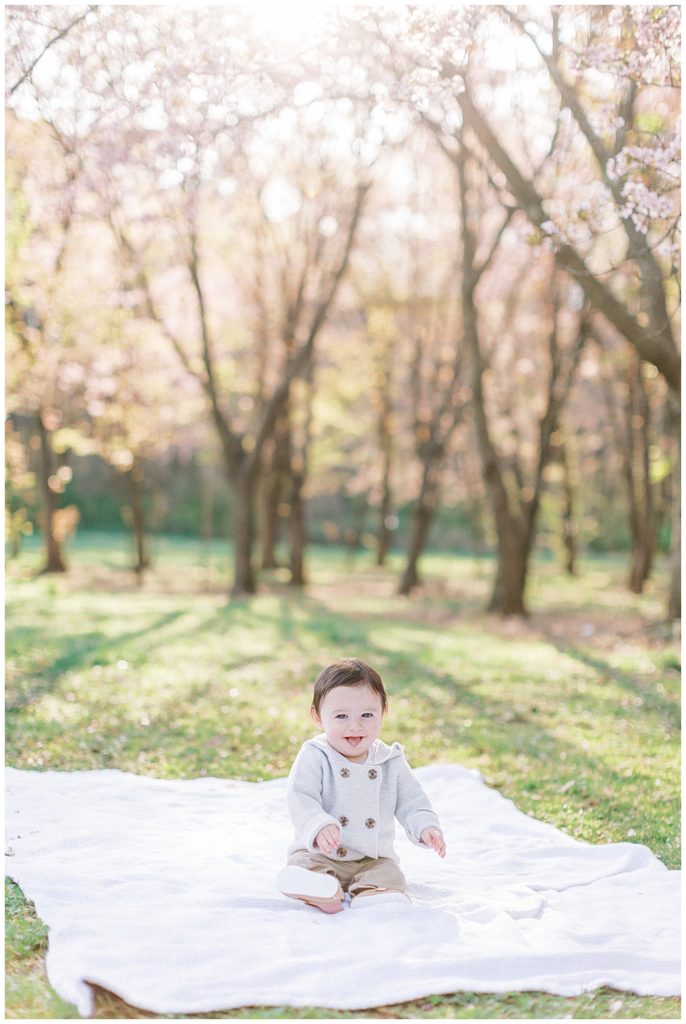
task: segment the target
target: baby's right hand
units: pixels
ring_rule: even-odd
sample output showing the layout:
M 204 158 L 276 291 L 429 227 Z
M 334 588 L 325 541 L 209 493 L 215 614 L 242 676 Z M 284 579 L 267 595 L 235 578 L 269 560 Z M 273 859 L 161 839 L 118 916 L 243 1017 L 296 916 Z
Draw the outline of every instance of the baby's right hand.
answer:
M 335 850 L 339 844 L 341 833 L 339 828 L 333 825 L 329 825 L 320 830 L 315 839 L 314 844 L 323 854 L 327 856 Z

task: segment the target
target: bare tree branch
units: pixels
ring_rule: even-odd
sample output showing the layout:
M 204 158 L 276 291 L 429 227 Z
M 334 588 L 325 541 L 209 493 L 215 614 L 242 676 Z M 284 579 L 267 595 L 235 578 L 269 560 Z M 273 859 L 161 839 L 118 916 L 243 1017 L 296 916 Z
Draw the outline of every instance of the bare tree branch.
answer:
M 56 35 L 49 40 L 38 55 L 32 62 L 22 75 L 10 88 L 9 92 L 11 96 L 30 76 L 41 59 L 52 46 L 67 35 L 73 28 L 84 20 L 90 12 L 97 8 L 93 5 L 89 5 L 86 11 L 67 25 Z
M 203 364 L 205 368 L 205 374 L 202 382 L 210 401 L 213 418 L 227 456 L 237 465 L 240 461 L 242 451 L 239 437 L 231 428 L 227 418 L 221 409 L 214 371 L 215 367 L 212 352 L 204 295 L 199 275 L 196 225 L 191 211 L 189 224 L 190 258 L 188 267 L 197 299 L 201 331 Z
M 256 433 L 255 444 L 248 457 L 248 462 L 257 464 L 264 443 L 269 436 L 288 394 L 291 382 L 305 370 L 312 355 L 315 340 L 323 324 L 348 265 L 354 239 L 367 195 L 371 186 L 371 182 L 364 182 L 358 186 L 354 205 L 343 250 L 324 296 L 317 306 L 315 310 L 304 340 L 286 368 L 284 375 L 269 400 L 265 403 L 261 420 Z

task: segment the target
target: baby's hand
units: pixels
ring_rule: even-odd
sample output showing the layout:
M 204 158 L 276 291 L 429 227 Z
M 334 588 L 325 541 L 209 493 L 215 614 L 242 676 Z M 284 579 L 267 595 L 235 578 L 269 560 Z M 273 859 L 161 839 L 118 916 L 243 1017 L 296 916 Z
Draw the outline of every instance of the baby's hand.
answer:
M 442 833 L 437 829 L 432 827 L 426 829 L 422 832 L 420 837 L 422 842 L 434 849 L 441 858 L 444 858 L 446 853 L 446 845 Z
M 327 856 L 337 848 L 340 840 L 341 833 L 339 828 L 333 825 L 329 825 L 320 830 L 315 839 L 314 845 L 317 846 L 322 853 Z

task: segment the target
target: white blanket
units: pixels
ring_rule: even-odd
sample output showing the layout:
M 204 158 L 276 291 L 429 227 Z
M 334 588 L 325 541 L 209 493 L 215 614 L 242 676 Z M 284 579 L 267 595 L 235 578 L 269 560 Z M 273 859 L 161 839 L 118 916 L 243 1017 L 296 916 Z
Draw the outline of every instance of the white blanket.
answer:
M 92 1011 L 92 982 L 116 993 L 132 1005 L 159 1013 L 192 1013 L 255 1005 L 289 1005 L 358 1010 L 458 990 L 485 992 L 536 990 L 571 996 L 605 985 L 641 994 L 676 995 L 679 990 L 679 880 L 644 846 L 628 843 L 598 846 L 581 843 L 523 813 L 471 771 L 455 766 L 432 766 L 415 772 L 431 797 L 446 832 L 448 855 L 444 861 L 399 836 L 397 846 L 413 903 L 361 908 L 330 916 L 279 894 L 274 883 L 292 833 L 284 808 L 285 779 L 258 784 L 210 778 L 185 781 L 156 780 L 112 770 L 66 773 L 7 770 L 8 871 L 49 927 L 48 976 L 55 990 L 86 1016 Z

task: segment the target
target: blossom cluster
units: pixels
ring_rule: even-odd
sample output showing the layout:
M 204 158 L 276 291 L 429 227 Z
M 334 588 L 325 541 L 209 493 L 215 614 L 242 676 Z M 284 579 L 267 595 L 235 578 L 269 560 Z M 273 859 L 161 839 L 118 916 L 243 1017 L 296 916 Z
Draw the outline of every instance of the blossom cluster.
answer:
M 642 82 L 664 86 L 678 86 L 680 82 L 680 8 L 675 5 L 655 7 L 638 7 L 611 6 L 607 18 L 609 40 L 590 44 L 576 57 L 575 70 L 591 69 L 607 72 L 619 77 L 630 77 Z M 633 40 L 633 46 L 626 46 L 627 35 Z
M 603 103 L 599 103 L 588 115 L 590 123 L 595 133 L 600 137 L 612 135 L 625 126 L 624 119 L 617 114 L 616 102 L 610 100 Z
M 595 236 L 613 230 L 617 225 L 616 208 L 608 189 L 599 183 L 594 183 L 585 193 L 585 198 L 572 201 L 568 197 L 548 198 L 545 204 L 550 218 L 541 224 L 540 229 L 544 236 L 538 241 L 545 249 L 556 251 L 562 244 L 571 245 L 577 248 L 582 248 L 592 243 Z
M 676 183 L 680 178 L 680 138 L 678 133 L 651 146 L 630 145 L 625 147 L 615 156 L 608 161 L 607 168 L 608 175 L 612 180 L 620 179 L 632 173 L 651 169 Z
M 643 234 L 646 235 L 652 221 L 665 219 L 671 216 L 674 211 L 672 201 L 666 196 L 658 194 L 639 180 L 629 178 L 624 184 L 622 191 L 622 196 L 625 201 L 620 210 L 620 217 L 625 218 L 631 217 L 636 228 Z
M 622 218 L 631 217 L 637 229 L 643 234 L 647 234 L 651 221 L 664 220 L 675 214 L 675 203 L 664 192 L 663 182 L 667 182 L 667 188 L 677 186 L 680 179 L 680 136 L 676 135 L 652 145 L 628 145 L 609 160 L 606 169 L 610 180 L 623 180 L 621 194 L 624 201 L 619 213 Z

